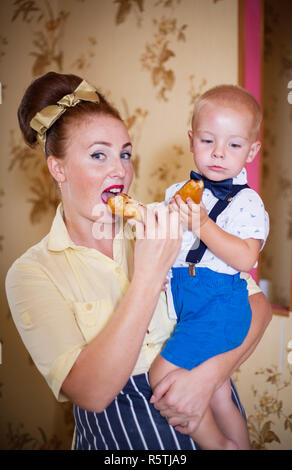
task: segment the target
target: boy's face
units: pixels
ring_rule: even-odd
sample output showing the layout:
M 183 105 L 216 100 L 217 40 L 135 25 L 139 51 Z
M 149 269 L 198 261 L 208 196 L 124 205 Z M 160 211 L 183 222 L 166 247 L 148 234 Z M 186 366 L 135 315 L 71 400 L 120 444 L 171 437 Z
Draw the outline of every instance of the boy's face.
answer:
M 250 162 L 254 159 L 260 148 L 260 142 L 254 140 L 253 118 L 250 112 L 244 108 L 239 106 L 227 107 L 210 102 L 206 102 L 200 109 L 195 123 L 193 131 L 189 131 L 190 147 L 193 154 L 195 163 L 199 172 L 209 179 L 217 181 L 235 177 L 242 169 L 246 162 Z

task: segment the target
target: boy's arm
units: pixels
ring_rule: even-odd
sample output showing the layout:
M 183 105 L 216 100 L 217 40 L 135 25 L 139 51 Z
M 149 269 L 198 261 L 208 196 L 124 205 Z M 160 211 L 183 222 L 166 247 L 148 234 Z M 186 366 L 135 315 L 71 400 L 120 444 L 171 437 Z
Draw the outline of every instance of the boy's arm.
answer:
M 175 196 L 174 200 L 170 203 L 173 210 L 179 210 L 180 214 L 180 218 L 183 225 L 194 233 L 216 256 L 235 269 L 239 271 L 249 271 L 254 265 L 258 258 L 261 244 L 261 240 L 252 238 L 242 239 L 223 230 L 209 217 L 204 206 L 196 204 L 189 198 L 185 204 L 179 196 Z
M 258 258 L 261 244 L 261 240 L 249 238 L 250 239 L 242 239 L 234 235 L 228 233 L 223 230 L 212 220 L 208 217 L 206 221 L 200 228 L 197 235 L 205 244 L 216 256 L 235 269 L 239 271 L 249 271 L 254 265 Z

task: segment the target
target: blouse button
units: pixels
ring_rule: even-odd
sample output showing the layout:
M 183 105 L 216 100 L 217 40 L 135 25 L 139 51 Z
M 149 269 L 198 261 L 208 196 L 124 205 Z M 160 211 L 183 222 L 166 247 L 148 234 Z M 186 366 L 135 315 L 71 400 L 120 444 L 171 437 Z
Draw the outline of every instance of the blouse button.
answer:
M 92 308 L 92 304 L 90 303 L 89 302 L 86 306 L 87 310 L 91 310 Z

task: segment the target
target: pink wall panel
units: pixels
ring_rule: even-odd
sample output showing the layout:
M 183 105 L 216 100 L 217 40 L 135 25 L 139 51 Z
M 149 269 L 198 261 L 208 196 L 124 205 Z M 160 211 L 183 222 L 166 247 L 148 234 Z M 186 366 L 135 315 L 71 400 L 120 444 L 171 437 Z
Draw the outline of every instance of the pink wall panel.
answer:
M 245 17 L 245 33 L 244 46 L 245 50 L 244 57 L 244 87 L 254 95 L 257 100 L 261 103 L 261 50 L 262 38 L 261 23 L 262 19 L 261 0 L 245 0 L 245 7 L 244 11 Z M 246 165 L 248 180 L 250 187 L 260 193 L 260 157 L 259 153 L 255 160 L 251 163 Z M 257 269 L 253 269 L 251 273 L 254 279 L 258 281 Z
M 259 102 L 261 102 L 261 0 L 245 0 L 245 84 L 245 88 L 252 93 Z M 259 191 L 260 171 L 259 154 L 252 163 L 247 165 L 248 179 L 250 186 L 257 191 Z

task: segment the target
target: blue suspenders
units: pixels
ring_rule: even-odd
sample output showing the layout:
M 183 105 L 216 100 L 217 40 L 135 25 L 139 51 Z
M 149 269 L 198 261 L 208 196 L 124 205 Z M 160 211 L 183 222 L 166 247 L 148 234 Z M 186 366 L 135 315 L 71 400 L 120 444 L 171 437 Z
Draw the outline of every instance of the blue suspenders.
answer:
M 210 212 L 209 216 L 215 223 L 218 216 L 228 205 L 236 194 L 243 189 L 250 187 L 246 184 L 242 185 L 233 185 L 231 191 L 223 201 L 219 199 Z M 190 250 L 186 258 L 186 262 L 190 263 L 189 264 L 189 269 L 190 275 L 195 275 L 194 265 L 200 262 L 207 248 L 207 247 L 201 240 L 199 246 L 196 250 Z

